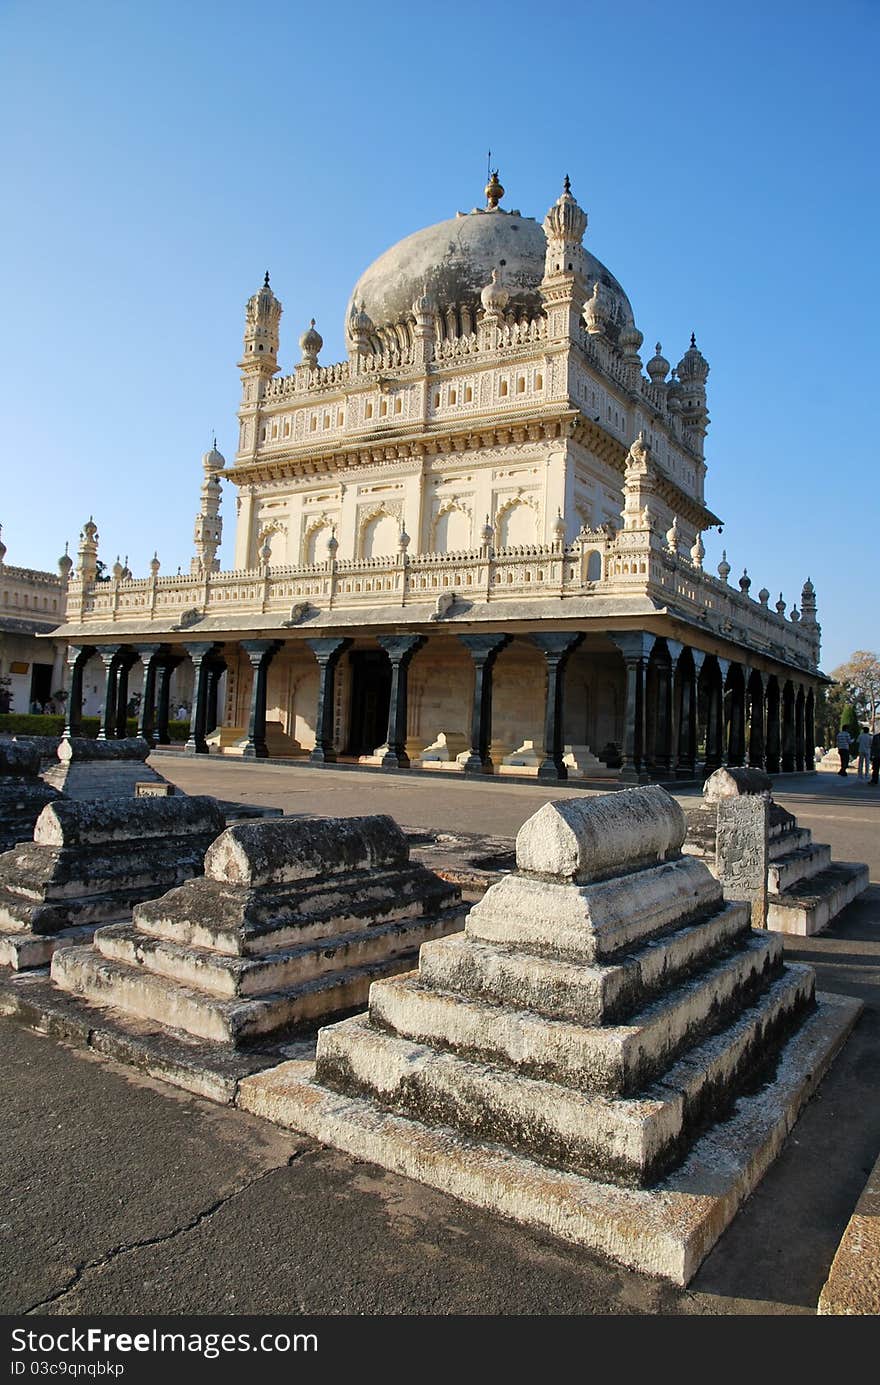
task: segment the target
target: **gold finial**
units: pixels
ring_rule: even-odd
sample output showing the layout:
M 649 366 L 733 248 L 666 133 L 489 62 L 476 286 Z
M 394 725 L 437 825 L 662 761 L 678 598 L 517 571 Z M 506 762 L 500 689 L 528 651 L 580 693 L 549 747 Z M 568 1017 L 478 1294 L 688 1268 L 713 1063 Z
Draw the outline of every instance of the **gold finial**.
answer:
M 493 210 L 497 208 L 499 202 L 503 196 L 505 191 L 498 178 L 498 173 L 497 169 L 490 173 L 489 180 L 485 188 L 485 193 L 487 200 L 486 210 Z

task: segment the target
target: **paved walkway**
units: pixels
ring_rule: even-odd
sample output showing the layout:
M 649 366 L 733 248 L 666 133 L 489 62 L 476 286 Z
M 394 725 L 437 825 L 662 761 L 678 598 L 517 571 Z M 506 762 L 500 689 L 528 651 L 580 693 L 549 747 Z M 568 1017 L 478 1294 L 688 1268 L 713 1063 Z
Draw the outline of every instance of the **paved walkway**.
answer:
M 490 1217 L 443 1195 L 285 1132 L 230 1108 L 219 1107 L 0 1020 L 4 1057 L 0 1079 L 0 1166 L 5 1171 L 0 1199 L 0 1311 L 49 1313 L 626 1314 L 813 1314 L 837 1245 L 880 1148 L 880 889 L 875 886 L 820 938 L 792 939 L 787 954 L 817 966 L 820 988 L 863 998 L 867 1008 L 853 1035 L 774 1165 L 685 1291 L 612 1266 L 542 1235 Z M 163 757 L 156 766 L 187 789 L 307 812 L 390 811 L 406 824 L 510 835 L 543 800 L 567 792 L 527 785 L 481 784 Z M 880 799 L 867 788 L 825 775 L 780 780 L 777 796 L 845 857 L 870 860 L 873 880 L 880 878 Z

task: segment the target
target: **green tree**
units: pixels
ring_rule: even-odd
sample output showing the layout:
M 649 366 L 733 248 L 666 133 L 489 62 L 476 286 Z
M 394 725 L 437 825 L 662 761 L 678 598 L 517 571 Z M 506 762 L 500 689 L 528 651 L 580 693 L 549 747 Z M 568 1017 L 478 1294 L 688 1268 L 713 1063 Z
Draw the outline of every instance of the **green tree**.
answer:
M 873 730 L 880 711 L 880 661 L 874 652 L 857 649 L 846 662 L 833 670 L 831 676 L 843 690 L 845 701 L 851 709 L 857 725 L 866 725 Z M 841 700 L 841 712 L 843 708 L 844 696 Z

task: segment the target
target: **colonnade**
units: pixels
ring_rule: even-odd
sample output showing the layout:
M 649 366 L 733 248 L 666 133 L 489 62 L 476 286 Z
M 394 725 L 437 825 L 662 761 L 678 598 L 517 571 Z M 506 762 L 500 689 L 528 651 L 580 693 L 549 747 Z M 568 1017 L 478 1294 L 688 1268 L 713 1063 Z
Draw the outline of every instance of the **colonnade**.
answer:
M 815 691 L 804 679 L 771 673 L 644 631 L 609 631 L 607 637 L 622 656 L 625 693 L 620 778 L 628 783 L 697 778 L 723 765 L 761 767 L 772 773 L 813 770 Z M 125 736 L 129 674 L 139 660 L 143 666 L 143 688 L 137 730 L 151 745 L 168 745 L 170 677 L 175 667 L 188 655 L 195 671 L 187 754 L 208 753 L 207 736 L 218 723 L 218 684 L 226 668 L 222 643 L 205 641 L 170 644 L 72 646 L 69 650 L 70 685 L 65 736 L 81 735 L 83 669 L 97 653 L 104 666 L 105 686 L 99 739 Z M 567 779 L 564 751 L 565 673 L 571 655 L 584 639 L 583 632 L 543 631 L 524 635 L 542 655 L 545 669 L 544 756 L 537 770 L 539 779 Z M 473 680 L 469 752 L 462 768 L 467 776 L 491 773 L 493 678 L 498 656 L 515 638 L 510 633 L 458 634 L 457 639 L 472 658 Z M 409 667 L 428 637 L 422 634 L 377 635 L 376 641 L 390 663 L 390 691 L 386 738 L 379 763 L 385 768 L 407 768 L 410 762 L 406 750 Z M 333 764 L 340 750 L 334 742 L 335 687 L 340 658 L 355 642 L 349 636 L 304 639 L 319 668 L 314 745 L 309 758 L 313 764 Z M 286 643 L 278 639 L 238 640 L 253 669 L 244 756 L 267 757 L 266 724 L 268 669 Z

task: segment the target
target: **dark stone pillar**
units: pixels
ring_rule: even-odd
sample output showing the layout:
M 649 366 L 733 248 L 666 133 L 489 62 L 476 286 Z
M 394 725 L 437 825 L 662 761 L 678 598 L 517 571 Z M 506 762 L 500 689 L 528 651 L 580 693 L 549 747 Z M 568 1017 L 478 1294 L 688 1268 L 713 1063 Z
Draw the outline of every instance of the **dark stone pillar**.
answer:
M 799 686 L 795 700 L 795 767 L 798 772 L 803 772 L 805 768 L 805 696 L 803 686 Z
M 717 671 L 712 675 L 707 704 L 706 749 L 705 770 L 707 777 L 723 764 L 724 756 L 724 683 L 728 666 L 727 661 L 717 660 Z
M 264 758 L 268 756 L 266 740 L 266 704 L 268 667 L 281 645 L 281 641 L 269 640 L 240 641 L 250 661 L 252 669 L 252 686 L 247 739 L 242 753 L 245 758 Z M 212 678 L 216 670 L 216 665 L 208 671 L 206 691 L 206 718 Z M 213 686 L 216 711 L 216 682 Z
M 666 644 L 670 660 L 668 673 L 669 679 L 669 711 L 666 737 L 663 742 L 664 756 L 668 756 L 667 770 L 670 778 L 678 777 L 678 767 L 681 739 L 680 727 L 682 722 L 684 694 L 683 679 L 679 670 L 680 660 L 684 650 L 684 644 L 667 638 Z
M 193 662 L 195 674 L 195 682 L 191 715 L 189 736 L 184 748 L 186 754 L 207 754 L 209 750 L 206 739 L 206 722 L 208 687 L 212 657 L 216 648 L 214 643 L 196 643 L 183 645 Z
M 805 705 L 805 770 L 812 773 L 815 769 L 815 696 L 814 691 L 811 687 L 807 693 Z
M 510 635 L 458 635 L 459 639 L 471 655 L 474 665 L 474 693 L 471 723 L 471 751 L 464 765 L 464 773 L 469 774 L 493 773 L 493 767 L 489 754 L 491 739 L 492 705 L 492 682 L 494 665 L 498 655 L 511 639 Z
M 117 707 L 118 648 L 99 647 L 98 651 L 105 669 L 105 685 L 101 721 L 97 740 L 113 739 L 114 735 Z
M 405 636 L 378 636 L 377 643 L 388 653 L 392 673 L 386 748 L 380 763 L 384 768 L 408 768 L 410 763 L 406 752 L 407 718 L 408 669 L 414 655 L 425 642 L 425 637 L 420 635 Z
M 775 676 L 769 676 L 767 683 L 765 700 L 766 704 L 766 724 L 765 769 L 770 774 L 779 773 L 781 765 L 781 730 L 780 726 L 781 698 L 778 681 Z
M 82 735 L 83 676 L 86 664 L 96 651 L 93 647 L 83 646 L 84 647 L 69 646 L 67 653 L 67 660 L 70 671 L 69 684 L 69 693 L 67 701 L 65 723 L 62 734 L 64 738 L 78 737 Z
M 139 712 L 137 735 L 145 740 L 152 746 L 157 743 L 154 737 L 157 661 L 161 646 L 155 644 L 139 646 L 137 652 L 144 669 L 142 696 Z
M 344 638 L 325 638 L 321 639 L 309 639 L 305 642 L 315 655 L 319 665 L 319 685 L 316 720 L 315 746 L 310 755 L 310 762 L 319 764 L 336 762 L 337 752 L 333 741 L 335 672 L 340 656 L 352 645 L 352 640 Z
M 764 768 L 765 760 L 765 733 L 764 729 L 765 709 L 764 675 L 754 670 L 749 681 L 751 701 L 751 711 L 748 756 L 749 767 Z
M 790 682 L 786 682 L 782 692 L 782 748 L 781 767 L 783 772 L 793 772 L 795 768 L 795 737 L 794 714 L 794 695 L 792 686 Z
M 567 768 L 563 761 L 564 683 L 565 671 L 570 654 L 583 638 L 581 633 L 562 632 L 532 633 L 529 638 L 544 654 L 547 676 L 544 735 L 544 745 L 545 757 L 538 769 L 538 779 L 568 779 Z
M 693 666 L 693 676 L 688 681 L 686 692 L 689 707 L 688 718 L 687 739 L 684 743 L 685 761 L 683 767 L 680 760 L 680 768 L 679 777 L 697 777 L 697 759 L 700 740 L 699 697 L 699 685 L 700 675 L 705 659 L 705 652 L 701 650 L 691 649 L 690 653 Z
M 727 764 L 736 767 L 740 767 L 746 764 L 745 745 L 745 704 L 748 669 L 737 665 L 732 665 L 732 676 L 730 680 L 730 691 Z
M 217 728 L 220 719 L 218 709 L 218 693 L 220 680 L 226 670 L 225 663 L 219 661 L 211 665 L 209 672 L 209 679 L 206 724 L 206 734 L 210 734 Z
M 669 779 L 672 765 L 672 716 L 673 680 L 672 663 L 660 655 L 656 661 L 656 711 L 653 766 L 654 775 L 659 779 Z
M 114 723 L 113 736 L 118 739 L 125 738 L 127 733 L 129 672 L 137 657 L 135 652 L 127 649 L 121 651 L 118 658 L 116 708 Z
M 647 663 L 655 637 L 639 630 L 620 632 L 609 632 L 609 638 L 617 645 L 624 657 L 626 680 L 625 714 L 622 764 L 619 777 L 622 782 L 633 783 L 647 783 L 649 777 L 645 770 L 644 760 L 646 739 L 645 732 L 645 675 Z
M 175 661 L 165 658 L 157 661 L 157 683 L 156 706 L 155 745 L 170 745 L 169 725 L 170 707 L 170 683 L 173 669 L 176 665 Z

